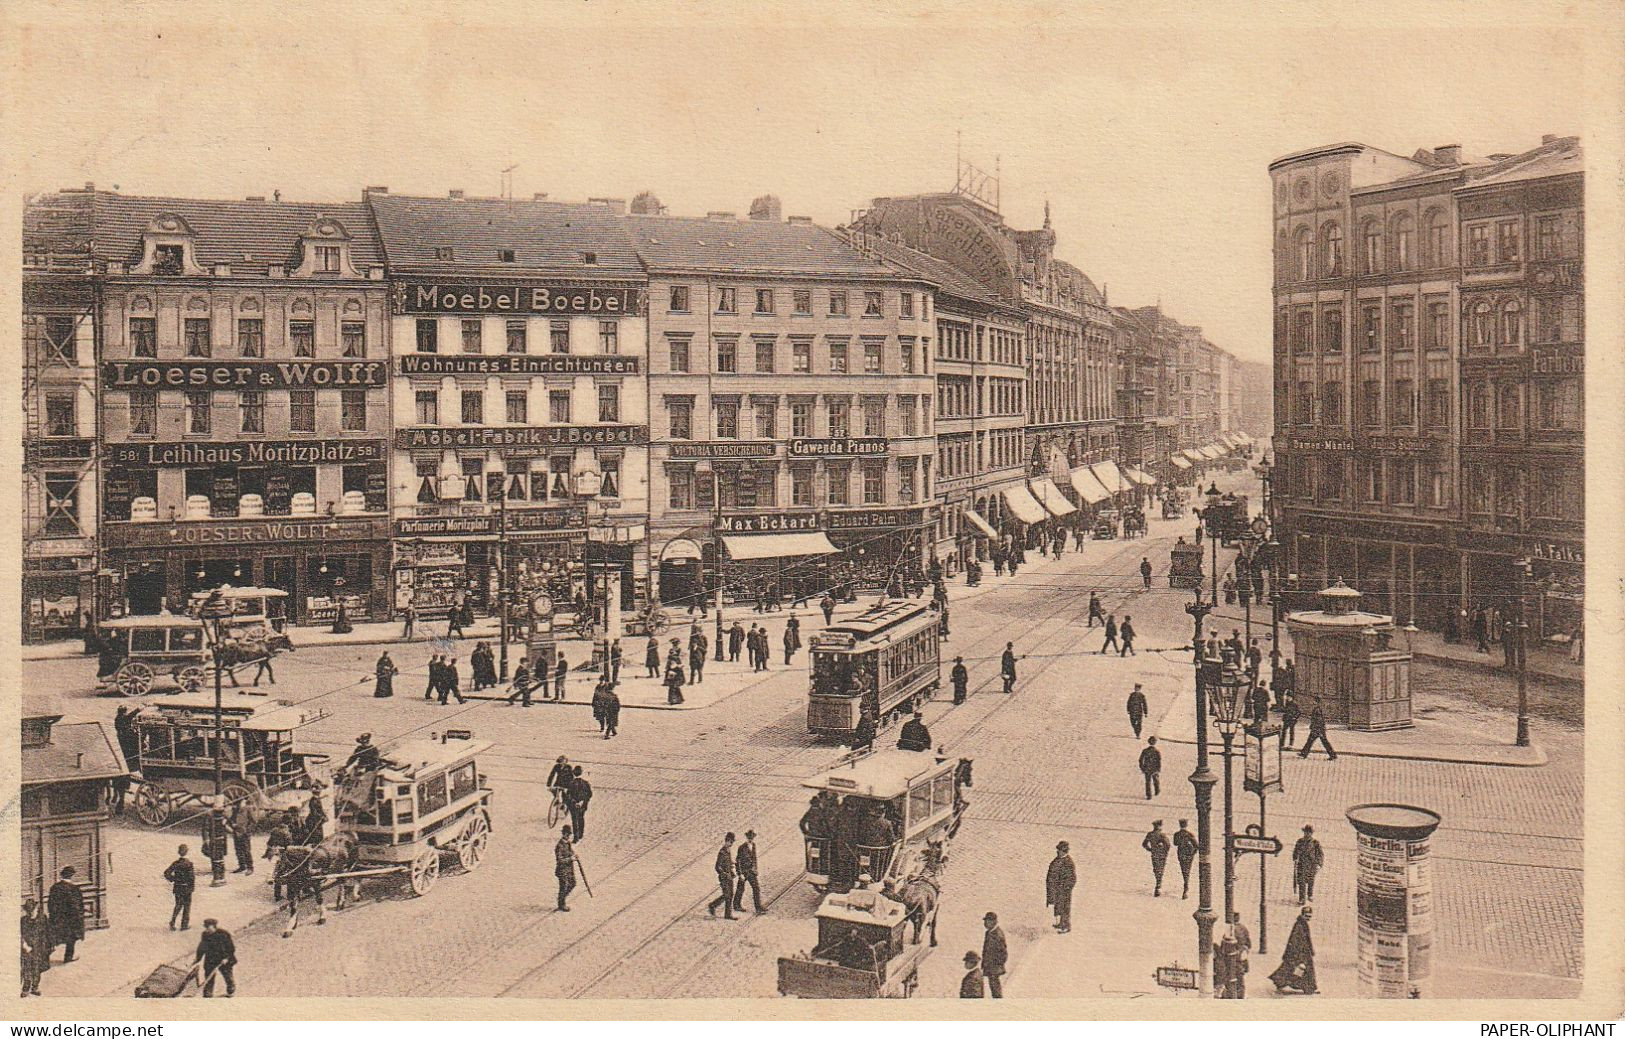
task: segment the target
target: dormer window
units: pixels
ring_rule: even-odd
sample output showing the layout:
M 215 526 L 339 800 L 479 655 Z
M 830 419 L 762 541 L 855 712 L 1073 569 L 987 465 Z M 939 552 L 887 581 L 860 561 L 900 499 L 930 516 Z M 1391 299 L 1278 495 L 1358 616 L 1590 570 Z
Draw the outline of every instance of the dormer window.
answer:
M 341 247 L 334 245 L 318 245 L 314 247 L 315 257 L 315 269 L 317 273 L 336 274 L 341 271 Z
M 509 249 L 499 250 L 499 257 L 501 262 L 508 263 L 513 263 L 516 259 L 516 255 L 515 250 Z
M 178 276 L 184 273 L 184 245 L 159 245 L 154 247 L 154 254 L 153 273 L 157 275 L 172 276 Z
M 596 252 L 589 251 L 582 254 L 583 258 L 583 263 L 589 265 L 596 265 L 598 261 Z
M 452 261 L 454 258 L 454 251 L 453 247 L 447 246 L 435 247 L 434 253 L 435 259 L 441 261 Z

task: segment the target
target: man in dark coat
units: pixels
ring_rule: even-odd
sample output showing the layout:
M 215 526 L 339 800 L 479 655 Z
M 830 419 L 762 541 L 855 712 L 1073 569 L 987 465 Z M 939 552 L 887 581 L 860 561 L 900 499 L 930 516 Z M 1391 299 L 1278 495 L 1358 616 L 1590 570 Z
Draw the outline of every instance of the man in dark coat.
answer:
M 319 844 L 325 837 L 326 825 L 328 817 L 322 801 L 320 791 L 313 789 L 307 802 L 304 824 L 303 844 Z
M 1097 592 L 1091 591 L 1089 600 L 1087 628 L 1091 628 L 1095 626 L 1097 620 L 1104 624 L 1105 615 Z
M 561 836 L 555 845 L 555 873 L 558 884 L 557 911 L 564 912 L 570 911 L 566 903 L 567 897 L 576 885 L 575 875 L 576 869 L 571 826 L 567 825 L 561 829 Z
M 1046 905 L 1052 907 L 1056 918 L 1054 926 L 1059 933 L 1068 933 L 1070 929 L 1070 916 L 1073 890 L 1076 883 L 1076 868 L 1070 856 L 1068 842 L 1062 841 L 1056 845 L 1056 855 L 1049 865 L 1046 878 Z
M 1141 735 L 1143 720 L 1149 712 L 1148 703 L 1140 683 L 1136 683 L 1131 693 L 1127 699 L 1126 707 L 1128 715 L 1136 739 Z
M 984 939 L 981 957 L 983 974 L 987 981 L 991 998 L 1002 998 L 1002 979 L 1007 971 L 1008 950 L 1005 935 L 999 926 L 996 914 L 989 912 L 984 915 Z
M 559 702 L 564 699 L 565 684 L 568 674 L 568 666 L 566 658 L 561 652 L 557 657 L 554 672 L 554 699 Z
M 285 849 L 294 842 L 298 821 L 296 809 L 288 813 L 277 816 L 267 838 L 262 858 L 271 862 L 273 890 L 273 901 L 280 901 L 282 896 L 282 885 L 276 868 L 277 860 Z
M 387 698 L 393 696 L 393 677 L 398 673 L 398 669 L 391 659 L 387 651 L 383 651 L 377 661 L 375 667 L 375 687 L 374 694 L 375 698 Z
M 1142 838 L 1142 848 L 1149 853 L 1154 879 L 1154 897 L 1159 897 L 1170 846 L 1169 838 L 1162 832 L 1162 820 L 1153 821 L 1152 829 Z
M 1160 770 L 1162 762 L 1160 752 L 1156 748 L 1157 739 L 1153 736 L 1148 738 L 1146 746 L 1139 755 L 1138 766 L 1144 778 L 1145 798 L 1150 801 L 1154 793 L 1160 795 Z
M 1336 760 L 1337 755 L 1327 738 L 1325 713 L 1318 699 L 1314 704 L 1310 715 L 1308 735 L 1304 746 L 1299 753 L 1300 758 L 1307 758 L 1317 739 L 1327 752 L 1329 760 Z
M 737 878 L 733 908 L 735 912 L 743 912 L 743 897 L 748 883 L 752 894 L 755 913 L 760 914 L 765 911 L 761 901 L 758 872 L 758 857 L 755 842 L 755 830 L 746 829 L 744 841 L 739 844 L 735 859 Z
M 690 683 L 699 684 L 703 683 L 703 671 L 707 661 L 708 641 L 704 635 L 696 631 L 690 641 Z
M 622 705 L 620 698 L 612 685 L 607 692 L 604 708 L 606 722 L 605 739 L 618 735 L 618 722 Z
M 725 919 L 736 919 L 733 914 L 736 875 L 736 864 L 732 849 L 737 837 L 731 831 L 725 835 L 723 843 L 717 854 L 715 868 L 721 896 L 710 901 L 707 907 L 709 915 L 714 916 L 719 905 L 724 909 Z
M 1137 655 L 1133 645 L 1136 635 L 1131 616 L 1126 614 L 1120 626 L 1121 647 L 1118 655 Z
M 245 800 L 239 800 L 233 803 L 228 813 L 226 823 L 228 832 L 231 838 L 237 865 L 234 873 L 251 875 L 255 872 L 252 846 L 253 816 L 251 808 Z
M 174 903 L 169 926 L 171 930 L 176 930 L 176 920 L 180 921 L 180 930 L 188 930 L 192 896 L 195 889 L 195 866 L 188 857 L 188 846 L 180 845 L 178 849 L 178 858 L 165 869 L 162 878 L 171 884 Z
M 582 766 L 577 765 L 572 768 L 572 777 L 565 791 L 565 803 L 570 813 L 575 841 L 579 842 L 585 836 L 585 814 L 588 808 L 592 794 L 591 786 L 584 776 Z
M 52 945 L 50 920 L 34 898 L 28 898 L 23 901 L 20 923 L 20 955 L 21 997 L 40 996 L 39 985 L 42 974 L 49 969 Z
M 957 705 L 965 702 L 968 690 L 968 671 L 961 657 L 955 657 L 955 662 L 950 674 L 950 678 L 953 689 L 953 703 Z
M 1292 989 L 1305 994 L 1316 994 L 1318 990 L 1315 973 L 1313 944 L 1310 928 L 1313 907 L 1305 906 L 1301 911 L 1292 928 L 1279 967 L 1269 976 L 1279 992 Z
M 1016 664 L 1017 658 L 1013 651 L 1013 642 L 1008 642 L 1001 657 L 1001 674 L 1003 681 L 1003 693 L 1012 694 L 1017 678 Z M 984 973 L 986 973 L 986 967 L 984 961 Z
M 1284 698 L 1281 711 L 1282 715 L 1282 724 L 1280 736 L 1280 744 L 1283 749 L 1292 749 L 1296 738 L 1296 726 L 1300 717 L 1300 711 L 1296 698 L 1289 695 Z
M 1149 562 L 1148 558 L 1143 557 L 1139 567 L 1139 571 L 1142 577 L 1143 585 L 1145 589 L 1149 590 L 1152 585 L 1152 566 Z
M 214 804 L 202 817 L 200 839 L 202 854 L 209 860 L 211 871 L 211 886 L 222 886 L 225 882 L 225 861 L 227 853 L 228 831 L 224 808 Z
M 728 658 L 730 662 L 737 662 L 745 641 L 745 631 L 741 624 L 736 620 L 727 633 L 727 646 Z
M 1191 867 L 1199 851 L 1199 847 L 1196 837 L 1188 828 L 1188 820 L 1181 819 L 1177 830 L 1172 836 L 1172 843 L 1182 875 L 1182 899 L 1188 898 Z
M 58 879 L 47 892 L 47 904 L 50 923 L 51 951 L 58 945 L 65 945 L 63 964 L 74 961 L 76 944 L 85 938 L 85 910 L 83 893 L 79 885 L 72 880 L 76 871 L 72 865 L 61 868 Z
M 963 960 L 966 970 L 961 982 L 959 994 L 960 998 L 979 999 L 984 998 L 984 977 L 980 967 L 980 957 L 975 951 L 966 951 Z
M 220 928 L 215 918 L 208 918 L 203 921 L 203 932 L 196 950 L 194 964 L 201 963 L 203 972 L 202 993 L 203 998 L 212 998 L 216 976 L 225 981 L 226 998 L 231 998 L 235 992 L 235 983 L 233 971 L 237 961 L 234 943 L 230 933 Z
M 786 665 L 790 664 L 795 653 L 802 645 L 799 632 L 800 626 L 798 619 L 793 613 L 787 621 L 783 641 Z
M 872 746 L 878 730 L 874 716 L 866 704 L 861 710 L 858 723 L 854 730 L 850 744 L 852 750 L 866 749 Z
M 923 714 L 916 710 L 910 720 L 902 726 L 897 744 L 898 749 L 919 752 L 931 751 L 932 746 L 929 730 L 923 721 Z
M 1118 642 L 1118 629 L 1115 615 L 1107 614 L 1105 621 L 1105 639 L 1099 652 L 1103 655 L 1110 649 L 1117 649 L 1121 652 Z
M 685 701 L 681 691 L 684 684 L 684 677 L 681 665 L 675 662 L 670 662 L 667 666 L 664 681 L 667 691 L 669 705 L 681 704 Z
M 442 684 L 441 657 L 437 654 L 431 656 L 427 666 L 428 672 L 427 683 L 424 696 L 424 700 L 432 700 L 441 692 Z
M 646 677 L 659 677 L 661 672 L 659 643 L 657 637 L 651 636 L 646 644 L 645 665 L 647 673 Z
M 1302 830 L 1303 834 L 1295 844 L 1292 855 L 1294 867 L 1294 888 L 1300 907 L 1313 900 L 1315 879 L 1324 862 L 1324 855 L 1322 847 L 1313 835 L 1313 826 L 1305 825 Z
M 826 592 L 820 602 L 820 608 L 825 619 L 826 627 L 832 623 L 832 617 L 835 606 L 835 600 Z
M 525 707 L 530 707 L 532 703 L 532 693 L 537 683 L 532 679 L 527 660 L 520 659 L 515 669 L 509 695 L 506 698 L 506 702 L 511 705 L 518 701 Z

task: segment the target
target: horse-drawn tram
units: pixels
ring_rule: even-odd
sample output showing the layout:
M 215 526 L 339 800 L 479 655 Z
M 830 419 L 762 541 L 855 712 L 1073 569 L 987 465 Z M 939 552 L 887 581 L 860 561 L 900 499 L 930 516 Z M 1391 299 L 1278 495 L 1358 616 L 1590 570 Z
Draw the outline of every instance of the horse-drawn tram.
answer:
M 929 953 L 930 946 L 905 941 L 904 930 L 909 918 L 906 906 L 873 889 L 829 895 L 817 913 L 818 943 L 811 952 L 778 959 L 778 991 L 782 995 L 804 998 L 908 998 L 917 987 L 919 965 Z
M 295 750 L 295 730 L 326 717 L 326 712 L 316 707 L 301 707 L 290 701 L 233 693 L 222 696 L 220 740 L 216 740 L 215 701 L 213 694 L 183 693 L 147 704 L 137 712 L 133 722 L 137 736 L 134 805 L 137 816 L 149 826 L 163 826 L 177 811 L 196 804 L 213 791 L 215 759 L 219 755 L 223 777 L 222 793 L 229 804 L 246 803 L 253 816 L 302 805 L 308 798 L 308 789 L 324 782 L 326 755 Z
M 816 735 L 852 737 L 865 714 L 877 729 L 929 699 L 940 683 L 940 614 L 933 605 L 904 601 L 879 605 L 855 617 L 832 624 L 810 638 L 812 665 L 808 709 L 808 730 Z

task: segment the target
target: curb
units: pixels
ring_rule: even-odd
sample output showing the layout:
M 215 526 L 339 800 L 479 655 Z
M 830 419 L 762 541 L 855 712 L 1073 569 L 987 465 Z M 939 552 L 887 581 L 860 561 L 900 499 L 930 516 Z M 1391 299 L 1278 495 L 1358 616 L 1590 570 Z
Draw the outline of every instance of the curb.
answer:
M 1428 755 L 1349 750 L 1339 751 L 1338 756 L 1437 763 L 1521 768 L 1542 767 L 1550 761 L 1545 751 L 1537 745 L 1531 744 L 1529 761 L 1496 760 L 1484 758 L 1432 756 Z M 1195 741 L 1162 736 L 1159 732 L 1158 741 L 1180 745 L 1195 746 Z M 1288 752 L 1283 750 L 1283 757 Z M 1289 752 L 1295 755 L 1295 750 Z

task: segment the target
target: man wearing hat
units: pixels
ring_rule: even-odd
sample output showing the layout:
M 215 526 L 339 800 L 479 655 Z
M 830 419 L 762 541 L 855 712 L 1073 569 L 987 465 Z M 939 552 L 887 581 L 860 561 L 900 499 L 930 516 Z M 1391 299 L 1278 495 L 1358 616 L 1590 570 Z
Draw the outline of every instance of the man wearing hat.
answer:
M 73 879 L 77 870 L 72 866 L 65 866 L 60 870 L 59 878 L 47 892 L 47 905 L 50 924 L 51 951 L 58 945 L 65 945 L 63 964 L 75 961 L 75 945 L 85 937 L 85 905 L 82 889 Z
M 755 913 L 760 914 L 764 912 L 760 896 L 757 849 L 754 840 L 756 835 L 754 830 L 746 829 L 745 840 L 739 844 L 735 858 L 737 877 L 733 907 L 735 912 L 743 912 L 742 900 L 748 883 L 752 893 Z
M 1149 712 L 1148 702 L 1143 692 L 1142 683 L 1135 683 L 1133 690 L 1127 699 L 1126 707 L 1128 715 L 1135 737 L 1140 738 L 1144 718 Z
M 962 656 L 956 656 L 950 677 L 953 688 L 953 703 L 957 705 L 965 702 L 968 688 L 968 671 L 964 664 Z
M 1293 850 L 1294 876 L 1295 890 L 1300 907 L 1313 900 L 1315 878 L 1324 861 L 1323 849 L 1313 835 L 1313 826 L 1305 825 L 1302 829 L 1303 834 L 1296 843 Z
M 1153 821 L 1152 828 L 1142 839 L 1142 848 L 1149 852 L 1154 879 L 1154 897 L 1159 897 L 1171 841 L 1162 830 L 1163 820 Z
M 1070 917 L 1072 894 L 1076 881 L 1075 866 L 1069 854 L 1069 843 L 1061 840 L 1056 846 L 1056 856 L 1049 865 L 1046 880 L 1046 905 L 1052 906 L 1056 919 L 1054 926 L 1062 934 L 1070 932 Z
M 1160 795 L 1160 772 L 1162 761 L 1160 751 L 1156 749 L 1157 738 L 1153 736 L 1147 739 L 1147 743 L 1139 755 L 1138 765 L 1144 779 L 1145 799 L 1150 800 L 1154 793 Z
M 931 747 L 931 738 L 928 728 L 923 721 L 922 711 L 916 710 L 909 721 L 902 726 L 897 744 L 898 749 L 917 752 L 929 751 Z
M 52 945 L 50 920 L 35 898 L 23 899 L 20 923 L 20 949 L 21 997 L 40 996 L 39 985 L 43 972 L 49 970 Z
M 963 961 L 967 969 L 960 986 L 960 998 L 975 999 L 984 998 L 984 980 L 982 971 L 980 967 L 980 958 L 975 951 L 966 951 Z
M 723 907 L 725 919 L 737 919 L 733 914 L 735 888 L 736 870 L 733 848 L 736 838 L 734 833 L 730 832 L 725 835 L 723 843 L 717 854 L 715 869 L 721 894 L 719 898 L 711 900 L 707 907 L 709 914 L 714 917 L 718 906 Z
M 1004 933 L 998 924 L 998 919 L 995 913 L 989 912 L 984 915 L 984 939 L 981 957 L 982 963 L 982 974 L 986 977 L 991 998 L 1002 998 L 1002 978 L 1005 973 L 1008 955 L 1007 943 Z
M 195 953 L 194 965 L 201 963 L 203 972 L 202 987 L 202 996 L 210 999 L 213 995 L 216 976 L 224 980 L 226 997 L 231 998 L 235 992 L 234 968 L 237 962 L 234 943 L 230 933 L 220 928 L 216 919 L 211 917 L 203 921 L 204 930 Z
M 1182 875 L 1182 899 L 1188 898 L 1191 867 L 1198 853 L 1199 847 L 1196 837 L 1188 829 L 1188 820 L 1180 819 L 1178 828 L 1171 839 Z

